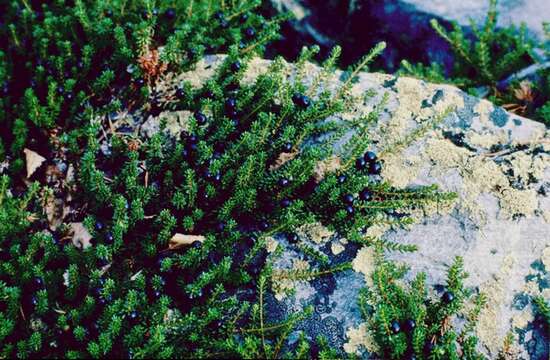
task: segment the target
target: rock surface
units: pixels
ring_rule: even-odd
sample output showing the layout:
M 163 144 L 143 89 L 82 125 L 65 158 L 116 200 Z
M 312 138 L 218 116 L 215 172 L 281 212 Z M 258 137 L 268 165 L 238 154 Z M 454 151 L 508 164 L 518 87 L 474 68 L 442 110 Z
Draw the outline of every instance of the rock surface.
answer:
M 541 38 L 544 36 L 543 22 L 548 22 L 550 19 L 550 8 L 547 0 L 500 0 L 497 8 L 499 12 L 499 26 L 507 26 L 511 24 L 519 24 L 523 22 L 531 32 Z M 477 22 L 483 21 L 487 13 L 489 6 L 489 1 L 471 0 L 454 1 L 440 0 L 400 0 L 403 2 L 412 5 L 419 10 L 433 15 L 439 17 L 459 22 L 461 25 L 468 26 L 470 17 Z
M 461 1 L 439 0 L 389 0 L 379 1 L 333 0 L 318 1 L 308 0 L 270 0 L 277 11 L 293 13 L 295 19 L 283 28 L 283 39 L 275 49 L 278 54 L 282 54 L 293 60 L 303 45 L 319 44 L 324 52 L 339 43 L 343 49 L 343 62 L 347 65 L 355 62 L 379 41 L 387 41 L 388 48 L 381 58 L 385 71 L 397 70 L 401 60 L 405 59 L 413 63 L 421 62 L 426 63 L 436 62 L 444 65 L 448 71 L 452 68 L 453 57 L 447 44 L 435 33 L 430 24 L 431 19 L 436 18 L 446 27 L 452 21 L 456 21 L 466 29 L 466 34 L 470 33 L 470 18 L 480 25 L 484 23 L 489 6 L 489 0 L 467 0 Z M 545 40 L 543 22 L 550 22 L 550 7 L 547 0 L 499 0 L 498 5 L 499 15 L 498 26 L 519 25 L 524 21 L 530 36 Z
M 388 257 L 411 266 L 411 277 L 420 271 L 425 271 L 431 288 L 444 283 L 445 272 L 455 256 L 462 256 L 469 274 L 468 285 L 487 294 L 489 302 L 483 310 L 476 331 L 481 341 L 481 349 L 491 358 L 495 358 L 503 343 L 504 337 L 511 331 L 516 338 L 518 359 L 549 359 L 549 334 L 543 332 L 542 321 L 533 312 L 530 296 L 539 295 L 550 301 L 550 135 L 544 125 L 511 114 L 485 100 L 474 98 L 451 86 L 432 84 L 409 78 L 397 78 L 390 75 L 362 73 L 353 89 L 355 95 L 371 94 L 355 113 L 340 115 L 343 120 L 370 112 L 387 95 L 387 100 L 379 122 L 372 129 L 371 138 L 384 163 L 382 177 L 400 188 L 437 184 L 442 190 L 456 192 L 459 198 L 450 205 L 437 205 L 413 211 L 412 216 L 418 221 L 407 229 L 376 226 L 369 229 L 371 235 L 419 247 L 417 252 L 406 254 L 388 253 Z M 356 300 L 359 289 L 368 285 L 373 264 L 371 250 L 346 242 L 317 224 L 307 224 L 298 230 L 301 242 L 325 253 L 333 265 L 352 260 L 354 269 L 308 281 L 279 284 L 279 289 L 294 288 L 294 295 L 276 294 L 268 298 L 270 319 L 281 319 L 309 304 L 314 306 L 314 315 L 297 327 L 311 337 L 322 334 L 342 352 L 357 353 L 366 358 L 373 347 L 368 331 L 361 318 Z M 286 255 L 276 264 L 276 268 L 308 268 L 307 259 L 281 236 L 268 240 L 268 252 L 280 245 Z M 222 57 L 212 55 L 199 62 L 196 70 L 171 79 L 174 84 L 185 79 L 198 87 L 212 74 Z M 266 71 L 269 61 L 256 59 L 249 66 L 249 72 L 243 81 L 251 81 L 260 73 Z M 312 78 L 319 68 L 312 64 L 306 69 Z M 333 84 L 338 85 L 342 73 L 334 75 Z M 288 74 L 292 77 L 292 66 L 288 64 Z M 412 141 L 408 140 L 413 132 L 418 134 Z

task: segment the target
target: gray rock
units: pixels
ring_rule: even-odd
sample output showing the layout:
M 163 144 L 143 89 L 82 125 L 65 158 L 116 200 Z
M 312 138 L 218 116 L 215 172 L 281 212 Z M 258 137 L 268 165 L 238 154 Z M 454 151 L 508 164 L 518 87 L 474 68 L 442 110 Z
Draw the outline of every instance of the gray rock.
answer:
M 550 21 L 550 8 L 547 0 L 500 0 L 497 6 L 499 17 L 498 26 L 507 26 L 511 24 L 518 25 L 523 22 L 531 32 L 543 39 L 544 34 L 543 23 Z M 448 20 L 456 21 L 462 25 L 469 26 L 470 18 L 479 23 L 483 22 L 486 16 L 489 6 L 489 0 L 465 0 L 459 1 L 437 0 L 400 0 L 404 3 L 412 5 L 420 11 L 432 14 L 437 17 L 441 17 Z
M 531 301 L 532 296 L 539 294 L 550 301 L 550 199 L 548 190 L 550 183 L 550 134 L 543 125 L 507 112 L 485 100 L 474 98 L 451 86 L 430 84 L 419 80 L 372 73 L 361 73 L 352 91 L 357 96 L 374 93 L 352 113 L 340 114 L 343 121 L 372 111 L 386 93 L 388 100 L 377 124 L 372 127 L 370 137 L 384 163 L 382 177 L 397 187 L 405 188 L 436 184 L 444 191 L 456 192 L 457 201 L 407 211 L 417 222 L 406 229 L 377 224 L 368 229 L 368 234 L 404 244 L 416 244 L 419 251 L 412 253 L 387 253 L 390 259 L 407 264 L 411 268 L 410 277 L 421 271 L 426 272 L 429 287 L 444 284 L 446 271 L 455 256 L 463 256 L 468 274 L 467 285 L 487 294 L 489 302 L 482 312 L 476 332 L 480 339 L 480 349 L 491 358 L 496 358 L 508 333 L 512 332 L 516 339 L 515 351 L 519 359 L 547 359 L 549 355 L 549 339 L 535 314 Z M 270 306 L 273 314 L 280 314 L 282 308 L 292 314 L 308 305 L 314 305 L 314 315 L 298 326 L 312 338 L 319 334 L 328 335 L 330 343 L 341 352 L 356 352 L 366 357 L 373 345 L 355 300 L 360 289 L 368 284 L 373 264 L 369 261 L 368 248 L 361 249 L 316 226 L 298 229 L 302 243 L 327 254 L 332 264 L 353 260 L 354 269 L 294 285 L 294 294 L 272 297 Z M 309 267 L 308 259 L 282 238 L 274 238 L 268 247 L 272 252 L 275 245 L 282 247 L 283 255 L 276 265 L 282 269 Z M 175 81 L 190 80 L 198 87 L 210 76 L 223 57 L 208 57 L 198 64 L 195 71 L 182 74 Z M 269 60 L 254 59 L 249 65 L 244 81 L 249 82 L 267 69 Z M 309 63 L 306 73 L 313 77 L 320 68 Z M 337 86 L 342 74 L 337 72 L 330 86 Z M 288 64 L 288 77 L 293 78 L 293 66 Z M 419 134 L 410 140 L 410 133 Z

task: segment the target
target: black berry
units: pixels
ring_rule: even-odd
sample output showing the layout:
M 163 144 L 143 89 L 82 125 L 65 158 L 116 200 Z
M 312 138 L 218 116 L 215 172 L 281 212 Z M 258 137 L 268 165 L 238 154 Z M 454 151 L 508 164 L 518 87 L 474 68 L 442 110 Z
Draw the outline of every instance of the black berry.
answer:
M 354 196 L 351 194 L 345 194 L 343 198 L 344 202 L 348 204 L 353 204 L 354 200 Z
M 269 229 L 269 223 L 265 221 L 262 221 L 259 225 L 260 229 L 264 231 L 268 229 Z
M 352 205 L 347 205 L 345 208 L 346 212 L 351 215 L 354 213 L 354 209 Z
M 176 17 L 176 10 L 173 8 L 168 8 L 165 12 L 164 14 L 167 19 L 170 20 L 174 20 Z
M 35 277 L 33 281 L 35 286 L 38 288 L 42 288 L 44 284 L 43 279 L 39 277 Z
M 256 33 L 255 29 L 252 27 L 247 27 L 246 29 L 245 27 L 244 33 L 247 38 L 251 39 L 255 37 Z
M 362 158 L 360 158 L 356 160 L 356 168 L 359 170 L 364 170 L 367 166 L 367 162 Z
M 298 242 L 299 240 L 299 236 L 295 233 L 288 233 L 286 236 L 288 242 L 292 244 L 294 244 Z
M 241 63 L 238 61 L 233 62 L 230 66 L 231 70 L 234 72 L 238 72 L 241 68 Z
M 286 208 L 290 206 L 291 205 L 291 201 L 288 199 L 282 199 L 280 203 L 281 207 Z
M 307 108 L 310 104 L 310 99 L 306 96 L 302 94 L 294 94 L 292 98 L 294 104 L 302 108 Z
M 337 179 L 338 183 L 340 183 L 341 184 L 345 182 L 347 178 L 345 175 L 340 175 L 340 177 L 339 175 Z
M 131 319 L 133 320 L 137 318 L 138 316 L 138 312 L 134 310 L 135 311 L 133 311 L 129 314 L 130 318 Z
M 198 240 L 195 241 L 191 244 L 192 248 L 197 249 L 201 249 L 202 247 L 202 242 Z
M 291 143 L 287 143 L 283 145 L 283 151 L 286 152 L 290 152 L 292 150 L 293 146 Z
M 289 180 L 285 178 L 280 178 L 278 182 L 279 186 L 284 187 L 288 186 L 290 182 Z
M 214 16 L 215 19 L 219 20 L 224 19 L 224 15 L 222 11 L 218 11 L 216 12 L 215 12 L 213 16 Z
M 395 321 L 392 321 L 390 327 L 393 333 L 396 334 L 400 332 L 401 330 L 401 328 L 399 322 L 397 320 L 393 320 Z
M 404 329 L 409 332 L 413 331 L 415 329 L 416 325 L 415 321 L 412 319 L 407 319 L 404 324 Z
M 183 88 L 177 88 L 175 92 L 175 96 L 179 99 L 183 99 L 185 95 L 185 92 Z
M 104 225 L 101 221 L 97 221 L 95 225 L 95 229 L 98 231 L 99 231 L 103 230 L 104 226 Z
M 228 110 L 234 110 L 236 107 L 237 103 L 235 98 L 228 98 L 225 103 L 225 108 Z
M 63 95 L 65 92 L 65 90 L 63 86 L 58 86 L 56 89 L 57 94 L 59 95 Z
M 248 17 L 248 14 L 244 13 L 246 14 L 242 14 L 239 20 L 241 23 L 245 23 L 248 19 L 249 15 Z
M 229 118 L 233 120 L 236 120 L 238 117 L 238 112 L 234 109 L 227 109 L 226 113 Z
M 376 161 L 377 157 L 375 153 L 371 151 L 369 151 L 364 154 L 364 158 L 367 162 L 371 162 Z
M 198 125 L 202 125 L 206 124 L 207 120 L 206 116 L 202 113 L 200 112 L 196 112 L 194 115 L 194 116 L 196 120 Z
M 374 175 L 376 175 L 380 174 L 382 167 L 381 163 L 379 162 L 373 162 L 375 163 L 371 163 L 369 167 L 369 174 Z
M 113 234 L 110 232 L 108 232 L 105 237 L 105 239 L 106 243 L 111 244 L 113 243 L 114 239 Z
M 213 178 L 214 181 L 216 182 L 220 182 L 221 180 L 221 175 L 219 172 L 215 174 Z
M 203 95 L 206 98 L 210 98 L 208 99 L 214 98 L 214 93 L 212 92 L 213 91 L 209 89 L 205 91 Z
M 216 225 L 216 230 L 219 232 L 223 232 L 223 231 L 225 228 L 225 224 L 222 222 L 218 222 Z
M 449 303 L 451 303 L 454 299 L 454 294 L 450 291 L 445 291 L 442 296 L 442 301 L 448 304 Z
M 143 78 L 139 78 L 135 80 L 136 85 L 140 86 L 140 87 L 145 85 L 145 80 Z
M 367 201 L 371 200 L 372 196 L 372 193 L 366 188 L 359 193 L 359 198 L 363 201 Z

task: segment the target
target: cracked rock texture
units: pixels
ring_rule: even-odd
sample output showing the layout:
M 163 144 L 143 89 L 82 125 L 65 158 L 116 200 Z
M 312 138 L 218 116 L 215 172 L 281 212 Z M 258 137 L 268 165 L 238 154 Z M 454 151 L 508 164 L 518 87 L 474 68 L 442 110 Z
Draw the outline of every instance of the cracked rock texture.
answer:
M 457 192 L 458 198 L 453 204 L 435 204 L 409 213 L 417 222 L 407 229 L 379 226 L 371 233 L 390 240 L 419 246 L 417 252 L 405 254 L 387 253 L 390 258 L 410 265 L 412 278 L 418 271 L 425 271 L 431 289 L 444 283 L 446 270 L 455 256 L 463 256 L 468 274 L 467 285 L 487 293 L 489 302 L 483 310 L 476 331 L 481 341 L 480 348 L 490 358 L 495 358 L 510 330 L 517 340 L 517 356 L 521 359 L 549 359 L 549 334 L 543 332 L 542 319 L 533 312 L 531 297 L 538 294 L 550 301 L 550 136 L 544 125 L 509 113 L 484 100 L 474 98 L 451 86 L 432 84 L 409 78 L 396 78 L 390 75 L 362 73 L 353 89 L 354 95 L 363 96 L 369 94 L 361 105 L 351 113 L 340 115 L 344 120 L 370 112 L 386 94 L 388 98 L 379 122 L 372 129 L 371 138 L 384 163 L 382 177 L 402 188 L 436 184 L 444 191 Z M 268 298 L 270 319 L 277 320 L 308 305 L 314 305 L 314 315 L 298 326 L 311 338 L 323 333 L 342 353 L 356 353 L 366 358 L 375 348 L 360 315 L 356 300 L 359 289 L 368 285 L 372 264 L 372 257 L 367 248 L 362 248 L 310 223 L 298 231 L 302 242 L 325 253 L 333 265 L 352 260 L 354 269 L 308 281 L 279 284 L 282 289 L 294 288 L 293 294 L 278 293 Z M 285 254 L 276 264 L 283 269 L 309 266 L 306 258 L 282 237 L 275 237 L 268 241 L 268 251 L 273 252 L 276 247 L 281 246 Z M 210 76 L 223 57 L 211 55 L 199 63 L 195 71 L 182 74 L 168 81 L 166 87 L 185 79 L 198 87 Z M 249 82 L 268 68 L 269 60 L 254 59 L 244 80 Z M 306 70 L 312 78 L 320 68 L 310 64 Z M 331 84 L 335 86 L 340 82 L 341 72 L 334 74 Z M 406 140 L 412 132 L 418 133 L 413 141 Z M 288 65 L 288 76 L 292 79 L 292 65 Z

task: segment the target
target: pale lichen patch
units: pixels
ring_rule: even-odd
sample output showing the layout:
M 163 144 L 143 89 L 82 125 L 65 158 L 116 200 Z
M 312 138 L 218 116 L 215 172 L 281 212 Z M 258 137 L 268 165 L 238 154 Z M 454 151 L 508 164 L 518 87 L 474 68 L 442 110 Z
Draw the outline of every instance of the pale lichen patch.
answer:
M 466 140 L 470 145 L 487 150 L 489 150 L 496 145 L 504 144 L 508 139 L 506 132 L 502 130 L 496 133 L 480 133 L 476 131 L 468 131 L 465 136 Z
M 366 323 L 362 323 L 356 328 L 349 328 L 346 332 L 346 336 L 348 340 L 343 346 L 345 352 L 349 354 L 361 355 L 361 348 L 364 347 L 368 351 L 372 353 L 376 353 L 377 349 L 376 343 L 373 337 L 368 330 Z
M 519 190 L 511 188 L 504 190 L 500 198 L 501 215 L 505 218 L 511 218 L 516 215 L 523 215 L 529 217 L 534 215 L 534 211 L 538 209 L 538 200 L 536 191 L 532 189 L 526 190 Z
M 344 245 L 343 245 L 338 241 L 333 241 L 331 244 L 331 251 L 333 255 L 338 255 L 344 251 L 345 249 Z
M 380 238 L 392 227 L 387 223 L 377 223 L 368 227 L 368 228 L 365 234 L 366 237 L 375 238 Z
M 403 188 L 410 184 L 413 180 L 417 178 L 423 166 L 422 159 L 418 156 L 405 157 L 400 154 L 389 154 L 384 157 L 384 166 L 382 170 L 382 177 L 396 187 Z
M 307 238 L 317 244 L 321 244 L 326 243 L 333 235 L 335 233 L 324 226 L 320 223 L 312 223 L 310 224 L 305 224 L 298 228 L 296 232 L 300 237 Z
M 446 139 L 435 138 L 431 138 L 426 141 L 424 152 L 424 155 L 435 165 L 434 169 L 445 169 L 459 167 L 463 166 L 470 155 L 469 151 L 463 148 L 458 147 Z
M 358 252 L 352 263 L 353 270 L 361 273 L 365 275 L 365 280 L 368 286 L 373 286 L 373 281 L 372 276 L 374 272 L 376 259 L 375 258 L 375 252 L 373 247 L 363 246 Z
M 506 278 L 511 272 L 515 263 L 515 258 L 510 254 L 504 258 L 499 273 L 495 278 L 488 281 L 480 286 L 480 292 L 485 294 L 488 300 L 484 308 L 481 310 L 476 328 L 476 332 L 481 341 L 488 349 L 491 354 L 497 354 L 502 344 L 502 324 L 499 316 L 506 292 L 505 283 Z
M 274 238 L 275 237 L 270 236 L 268 237 L 267 237 L 265 242 L 266 246 L 266 251 L 267 249 L 268 253 L 274 253 L 277 249 L 279 245 L 278 241 Z
M 529 323 L 533 321 L 534 317 L 532 311 L 528 308 L 527 308 L 520 313 L 515 315 L 512 319 L 512 326 L 519 329 L 523 329 L 527 327 Z

